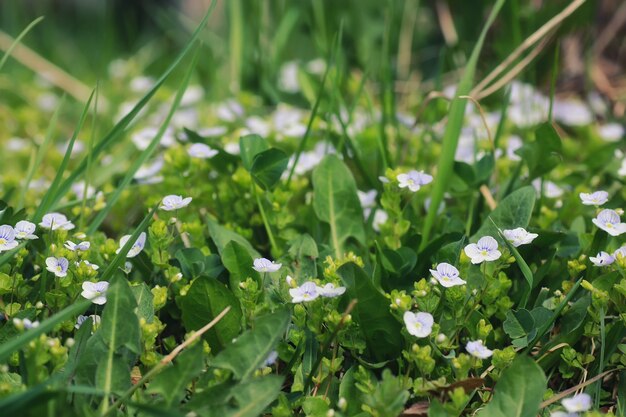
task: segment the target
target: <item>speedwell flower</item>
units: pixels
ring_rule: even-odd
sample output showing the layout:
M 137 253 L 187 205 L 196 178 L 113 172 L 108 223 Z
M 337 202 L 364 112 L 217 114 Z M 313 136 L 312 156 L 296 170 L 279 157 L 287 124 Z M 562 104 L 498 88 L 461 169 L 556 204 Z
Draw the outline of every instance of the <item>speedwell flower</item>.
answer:
M 590 395 L 585 393 L 581 393 L 573 396 L 573 397 L 562 399 L 561 403 L 566 410 L 571 413 L 588 411 L 591 407 L 592 403 Z
M 426 174 L 422 171 L 411 170 L 407 173 L 399 174 L 397 178 L 400 188 L 406 188 L 408 187 L 410 191 L 415 192 L 419 190 L 421 186 L 432 182 L 433 178 L 430 174 Z
M 70 222 L 64 214 L 53 212 L 55 213 L 49 213 L 44 215 L 39 225 L 44 228 L 54 230 L 60 229 L 63 230 L 69 230 L 74 229 L 75 225 L 71 221 Z
M 7 251 L 13 249 L 18 246 L 19 242 L 15 241 L 15 232 L 12 226 L 6 225 L 2 225 L 0 228 L 0 252 Z
M 518 247 L 522 245 L 529 244 L 536 238 L 538 237 L 538 234 L 530 233 L 523 228 L 520 227 L 515 229 L 507 230 L 503 230 L 503 235 L 514 247 Z
M 77 244 L 71 241 L 66 241 L 64 245 L 68 250 L 73 251 L 85 251 L 89 249 L 90 247 L 90 242 L 84 241 Z
M 186 207 L 192 201 L 191 197 L 184 198 L 178 195 L 169 195 L 164 197 L 162 201 L 162 205 L 158 208 L 168 211 L 172 211 Z
M 620 216 L 615 210 L 607 209 L 603 209 L 592 221 L 596 226 L 613 236 L 617 236 L 622 234 L 626 232 L 626 223 L 620 223 Z
M 110 284 L 106 281 L 92 282 L 87 281 L 82 284 L 82 290 L 81 294 L 84 298 L 89 299 L 95 304 L 102 305 L 106 303 L 106 292 Z
M 132 246 L 127 255 L 127 257 L 135 257 L 144 249 L 146 240 L 146 233 L 142 232 Z M 120 240 L 119 248 L 116 251 L 118 254 L 128 241 L 132 235 L 124 235 Z
M 468 244 L 464 249 L 465 253 L 471 260 L 472 264 L 479 264 L 485 261 L 489 262 L 494 261 L 500 258 L 501 253 L 498 249 L 498 243 L 492 236 L 484 236 L 475 244 Z
M 489 349 L 484 345 L 482 340 L 475 341 L 469 341 L 466 345 L 466 351 L 473 356 L 481 359 L 485 359 L 493 355 L 493 351 Z
M 47 257 L 46 262 L 47 270 L 53 273 L 58 277 L 66 277 L 69 264 L 68 260 L 64 257 L 54 258 L 56 257 Z
M 92 319 L 92 325 L 95 329 L 96 328 L 100 325 L 101 319 L 102 318 L 98 315 L 88 315 L 90 316 L 78 315 L 76 323 L 74 327 L 78 330 L 86 320 L 90 318 Z
M 447 288 L 460 285 L 463 285 L 467 282 L 459 277 L 459 272 L 457 268 L 450 264 L 444 262 L 440 263 L 436 266 L 436 270 L 430 269 L 432 275 L 442 286 Z
M 36 228 L 36 224 L 23 220 L 17 223 L 14 228 L 15 232 L 15 239 L 23 239 L 32 240 L 39 238 L 33 234 Z
M 207 159 L 211 158 L 219 153 L 217 150 L 211 148 L 207 145 L 202 143 L 195 143 L 189 146 L 187 151 L 189 156 L 194 158 Z
M 589 205 L 600 206 L 604 204 L 608 201 L 608 192 L 604 191 L 598 191 L 591 193 L 580 193 L 579 195 L 583 205 Z
M 265 258 L 256 258 L 253 262 L 253 269 L 259 272 L 276 272 L 281 268 L 282 264 L 280 263 L 275 263 Z
M 332 298 L 339 296 L 345 293 L 346 289 L 344 286 L 337 287 L 332 283 L 328 283 L 321 287 L 317 286 L 317 293 L 323 297 Z
M 602 251 L 598 253 L 596 257 L 589 257 L 590 261 L 596 266 L 606 266 L 610 265 L 615 261 L 615 257 L 607 253 L 607 252 Z
M 434 319 L 432 315 L 426 312 L 422 312 L 414 313 L 406 310 L 403 317 L 407 330 L 410 334 L 419 338 L 423 338 L 429 336 L 432 331 L 432 327 L 434 323 Z
M 315 299 L 320 295 L 318 292 L 318 288 L 315 283 L 311 281 L 307 281 L 299 287 L 289 289 L 289 294 L 291 295 L 293 303 L 298 303 L 306 301 L 311 301 Z

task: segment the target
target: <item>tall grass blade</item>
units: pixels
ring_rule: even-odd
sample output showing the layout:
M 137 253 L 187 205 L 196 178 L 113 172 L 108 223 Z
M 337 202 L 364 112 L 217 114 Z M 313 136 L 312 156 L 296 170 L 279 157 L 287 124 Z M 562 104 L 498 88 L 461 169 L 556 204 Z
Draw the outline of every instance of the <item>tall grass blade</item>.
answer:
M 11 54 L 14 49 L 27 34 L 39 23 L 44 19 L 44 16 L 40 16 L 34 20 L 22 31 L 5 52 L 5 53 L 0 61 L 0 70 L 1 70 Z
M 505 1 L 498 0 L 492 10 L 468 61 L 450 108 L 448 121 L 443 138 L 443 149 L 438 164 L 438 168 L 431 194 L 431 202 L 430 207 L 438 207 L 449 184 L 453 168 L 455 154 L 464 119 L 466 100 L 459 97 L 469 94 L 477 63 L 487 32 Z M 431 231 L 434 226 L 437 210 L 429 210 L 423 228 L 420 249 L 424 249 L 428 243 Z

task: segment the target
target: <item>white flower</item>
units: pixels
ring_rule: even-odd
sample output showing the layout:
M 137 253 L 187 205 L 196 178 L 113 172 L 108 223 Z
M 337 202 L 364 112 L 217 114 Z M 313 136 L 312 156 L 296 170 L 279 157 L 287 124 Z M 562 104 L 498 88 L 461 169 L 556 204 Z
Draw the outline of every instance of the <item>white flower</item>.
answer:
M 569 398 L 564 399 L 560 402 L 566 410 L 571 413 L 576 412 L 581 412 L 588 411 L 592 405 L 592 401 L 590 395 L 585 393 L 581 393 Z
M 377 190 L 373 189 L 366 192 L 360 191 L 362 190 L 357 190 L 357 194 L 361 204 L 362 208 L 366 209 L 375 207 L 376 203 Z
M 388 215 L 387 212 L 381 209 L 377 209 L 374 214 L 374 217 L 372 223 L 372 227 L 374 231 L 379 232 L 380 230 L 380 226 L 386 223 L 388 219 Z
M 286 282 L 289 287 L 293 288 L 297 287 L 297 284 L 295 280 L 289 275 L 287 275 L 285 279 Z
M 278 358 L 278 354 L 277 351 L 271 351 L 266 359 L 265 358 L 264 365 L 270 367 L 271 366 L 275 363 Z
M 473 264 L 479 264 L 485 261 L 489 262 L 494 261 L 500 258 L 501 253 L 498 249 L 498 243 L 492 236 L 484 236 L 475 244 L 470 244 L 465 247 L 464 250 L 467 256 L 470 257 Z
M 71 241 L 66 241 L 64 245 L 68 250 L 73 251 L 85 251 L 89 249 L 90 247 L 90 242 L 84 241 L 77 244 L 76 244 Z
M 481 359 L 485 359 L 493 355 L 493 351 L 485 347 L 482 340 L 478 340 L 476 341 L 469 341 L 466 345 L 466 351 L 473 356 Z
M 317 286 L 317 291 L 320 296 L 329 298 L 333 298 L 341 295 L 345 293 L 346 289 L 346 288 L 342 286 L 338 287 L 335 287 L 335 285 L 331 283 L 327 283 L 322 287 Z
M 445 263 L 440 263 L 436 266 L 436 270 L 430 270 L 432 275 L 442 286 L 447 288 L 460 285 L 463 285 L 467 282 L 460 278 L 458 269 L 452 265 L 444 262 Z
M 30 319 L 26 318 L 23 319 L 15 318 L 13 320 L 14 325 L 18 328 L 29 329 L 35 328 L 39 326 L 39 321 L 31 321 Z
M 592 221 L 596 226 L 610 234 L 612 236 L 617 236 L 621 234 L 626 232 L 626 223 L 621 223 L 619 214 L 615 211 L 610 209 L 603 209 Z
M 613 252 L 612 256 L 616 259 L 615 260 L 626 257 L 626 245 L 624 245 Z
M 131 262 L 127 261 L 126 261 L 123 268 L 120 268 L 125 272 L 123 273 L 129 274 L 132 272 L 133 266 Z
M 63 257 L 56 258 L 54 257 L 48 257 L 46 260 L 47 270 L 53 273 L 58 277 L 66 277 L 69 264 L 67 259 Z
M 36 224 L 23 220 L 18 222 L 15 226 L 14 231 L 15 229 L 15 239 L 25 239 L 29 240 L 38 239 L 38 237 L 32 233 L 36 230 Z
M 195 158 L 206 159 L 211 158 L 219 153 L 217 150 L 211 148 L 207 145 L 202 143 L 195 143 L 190 145 L 187 151 L 189 156 Z
M 162 201 L 161 209 L 168 211 L 172 211 L 186 207 L 192 201 L 191 197 L 184 198 L 178 195 L 169 195 L 164 197 Z
M 572 126 L 580 126 L 587 125 L 593 122 L 593 115 L 592 113 L 586 104 L 578 100 L 570 99 L 562 100 L 556 99 L 553 104 L 553 113 L 554 119 L 567 125 Z
M 431 334 L 434 321 L 433 317 L 431 314 L 423 312 L 414 313 L 407 310 L 404 314 L 403 319 L 409 333 L 410 334 L 419 338 L 423 338 L 428 336 Z
M 551 412 L 550 417 L 578 417 L 580 416 L 576 413 L 569 413 L 562 411 L 554 411 L 556 412 Z
M 410 191 L 415 192 L 419 190 L 421 186 L 432 182 L 433 178 L 430 174 L 426 174 L 422 171 L 411 170 L 407 173 L 399 174 L 397 178 L 400 188 L 404 188 L 408 187 Z
M 127 255 L 129 258 L 137 256 L 144 248 L 146 240 L 146 233 L 142 232 L 132 246 L 129 251 Z M 116 250 L 116 254 L 119 253 L 128 241 L 132 235 L 124 235 L 120 240 L 119 248 Z
M 54 213 L 49 213 L 44 215 L 39 225 L 44 228 L 54 230 L 60 229 L 63 230 L 69 230 L 74 229 L 75 225 L 70 221 L 69 221 L 65 215 L 56 212 Z
M 589 205 L 600 206 L 604 204 L 608 201 L 608 192 L 604 191 L 598 191 L 591 193 L 580 193 L 579 195 L 583 205 Z
M 216 109 L 216 114 L 219 119 L 228 122 L 233 122 L 244 114 L 244 110 L 240 103 L 233 99 L 226 100 L 228 101 L 220 103 Z
M 259 272 L 276 272 L 281 268 L 282 264 L 280 263 L 275 263 L 265 258 L 256 258 L 253 262 L 253 269 Z
M 95 283 L 86 281 L 88 282 L 83 282 L 82 287 L 83 290 L 81 294 L 84 298 L 89 299 L 95 304 L 102 305 L 106 303 L 106 292 L 109 286 L 109 283 L 105 281 L 100 281 Z
M 543 183 L 543 193 L 545 197 L 550 198 L 558 198 L 562 196 L 564 192 L 562 188 L 561 188 L 552 181 L 544 180 Z M 531 182 L 533 186 L 536 190 L 539 195 L 542 190 L 542 181 L 541 177 L 536 179 Z
M 100 325 L 101 319 L 102 318 L 98 315 L 88 315 L 90 316 L 78 315 L 76 323 L 74 327 L 78 330 L 84 322 L 91 317 L 92 321 L 92 325 L 95 329 L 96 328 Z
M 538 237 L 538 234 L 530 233 L 523 228 L 522 227 L 510 230 L 503 230 L 503 234 L 506 239 L 515 247 L 519 247 L 521 245 L 530 244 L 534 239 Z
M 279 82 L 279 89 L 288 93 L 296 93 L 300 90 L 300 86 L 298 78 L 298 64 L 294 61 L 290 61 L 282 65 L 280 69 Z
M 6 225 L 2 225 L 0 228 L 0 252 L 7 251 L 13 249 L 18 246 L 19 242 L 15 241 L 15 231 L 12 226 Z
M 320 295 L 318 292 L 318 288 L 315 283 L 311 281 L 307 281 L 299 287 L 289 289 L 289 294 L 291 295 L 293 303 L 298 303 L 306 301 L 311 301 L 315 299 Z
M 599 126 L 598 131 L 599 136 L 604 140 L 610 142 L 616 142 L 620 140 L 624 135 L 624 127 L 617 123 L 610 123 L 603 125 Z
M 80 181 L 72 184 L 71 188 L 74 193 L 79 200 L 81 200 L 85 198 L 89 198 L 93 197 L 96 193 L 96 189 L 90 185 L 86 187 L 86 183 L 84 181 Z
M 611 264 L 615 261 L 615 257 L 607 253 L 608 252 L 600 251 L 602 252 L 598 253 L 596 257 L 589 257 L 590 261 L 596 266 L 607 266 Z

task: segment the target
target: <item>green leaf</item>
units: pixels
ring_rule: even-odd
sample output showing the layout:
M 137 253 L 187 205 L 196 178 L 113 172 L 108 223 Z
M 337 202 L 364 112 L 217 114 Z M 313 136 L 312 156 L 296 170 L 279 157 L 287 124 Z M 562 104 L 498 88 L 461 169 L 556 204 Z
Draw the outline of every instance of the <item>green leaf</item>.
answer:
M 502 229 L 513 229 L 519 227 L 527 227 L 531 217 L 536 197 L 536 192 L 532 186 L 526 186 L 515 191 L 503 199 L 489 216 L 492 220 L 486 219 L 478 231 L 469 239 L 474 242 L 481 237 L 489 235 L 497 239 L 501 244 L 505 244 L 504 239 L 498 234 L 498 227 Z
M 518 356 L 510 367 L 504 370 L 501 377 L 498 381 L 494 391 L 493 400 L 477 413 L 477 417 L 535 417 L 539 410 L 539 406 L 546 388 L 547 381 L 543 370 L 530 358 L 526 356 Z
M 212 366 L 231 370 L 237 379 L 244 379 L 252 375 L 254 371 L 260 368 L 271 352 L 276 346 L 282 336 L 290 321 L 291 316 L 289 310 L 279 310 L 275 312 L 258 318 L 254 323 L 254 328 L 245 332 L 240 336 L 226 349 L 219 353 L 211 363 Z
M 294 279 L 295 277 L 298 281 L 298 278 L 313 278 L 317 276 L 317 271 L 316 260 L 319 256 L 319 252 L 315 240 L 307 233 L 301 234 L 289 242 L 290 246 L 288 252 L 294 261 L 291 266 L 295 273 Z
M 137 314 L 140 319 L 144 319 L 148 323 L 152 323 L 154 318 L 154 312 L 153 295 L 146 283 L 141 283 L 141 284 L 132 286 L 131 289 L 135 298 L 137 306 L 136 311 Z
M 137 354 L 141 354 L 140 339 L 140 332 L 139 321 L 135 311 L 137 304 L 135 297 L 126 279 L 118 276 L 112 281 L 107 293 L 107 302 L 102 314 L 102 323 L 98 332 L 107 346 L 112 352 L 123 346 Z
M 268 190 L 274 187 L 281 177 L 288 164 L 289 158 L 286 153 L 281 150 L 274 148 L 272 148 L 257 154 L 254 158 L 250 171 L 252 177 L 263 189 Z
M 222 252 L 222 262 L 224 266 L 229 272 L 229 282 L 231 290 L 236 294 L 240 293 L 239 283 L 243 282 L 249 277 L 260 283 L 261 282 L 261 278 L 258 272 L 253 269 L 253 259 L 244 246 L 235 241 L 230 241 L 224 248 Z
M 284 378 L 276 375 L 268 375 L 263 377 L 251 379 L 243 382 L 232 388 L 230 392 L 235 403 L 216 407 L 210 407 L 207 412 L 201 412 L 201 416 L 214 417 L 257 417 L 264 413 L 265 409 L 277 398 L 281 390 Z
M 230 344 L 232 340 L 239 334 L 241 327 L 240 321 L 242 316 L 241 308 L 238 300 L 233 293 L 216 279 L 205 276 L 199 276 L 191 285 L 186 295 L 178 299 L 182 312 L 182 321 L 187 331 L 198 330 L 212 320 L 228 306 L 232 309 L 211 329 L 203 335 L 213 350 L 218 351 Z
M 202 274 L 212 277 L 218 277 L 224 270 L 223 266 L 218 256 L 214 254 L 207 256 L 199 249 L 195 248 L 180 248 L 175 255 L 176 259 L 180 265 L 181 271 L 185 277 L 195 278 Z
M 313 172 L 312 180 L 314 189 L 313 206 L 316 214 L 319 219 L 329 224 L 330 228 L 331 245 L 334 250 L 336 259 L 343 257 L 343 244 L 349 237 L 353 237 L 362 243 L 366 240 L 363 221 L 363 212 L 357 195 L 355 182 L 351 172 L 342 161 L 333 155 L 327 155 Z
M 525 309 L 520 309 L 516 311 L 508 311 L 506 314 L 506 319 L 503 324 L 504 331 L 513 339 L 524 337 L 534 328 L 534 320 L 530 312 Z
M 247 171 L 251 172 L 255 158 L 259 154 L 269 149 L 270 148 L 268 144 L 265 139 L 260 136 L 256 134 L 252 134 L 241 137 L 239 141 L 240 149 L 240 156 L 244 167 Z
M 428 417 L 449 417 L 449 415 L 441 403 L 435 399 L 431 402 L 429 407 L 428 410 Z
M 161 394 L 165 401 L 165 406 L 170 407 L 179 402 L 183 399 L 186 393 L 186 388 L 192 380 L 201 374 L 204 369 L 203 350 L 202 343 L 198 343 L 182 352 L 175 360 L 173 365 L 160 372 L 150 383 L 148 392 Z
M 252 258 L 260 258 L 261 256 L 244 237 L 220 225 L 214 220 L 207 216 L 207 224 L 210 236 L 217 248 L 220 255 L 221 256 L 226 245 L 231 241 L 235 241 L 245 248 L 246 250 Z
M 561 161 L 562 144 L 560 136 L 554 127 L 549 121 L 539 126 L 535 132 L 535 140 L 532 142 L 527 142 L 519 149 L 516 152 L 524 161 L 528 165 L 529 173 L 528 181 L 546 174 L 556 167 Z
M 363 270 L 353 263 L 348 263 L 339 268 L 337 272 L 346 286 L 349 297 L 358 301 L 352 313 L 353 318 L 358 325 L 367 345 L 367 357 L 379 362 L 386 360 L 393 360 L 399 356 L 404 345 L 404 340 L 401 334 L 401 325 L 395 317 L 389 312 L 389 300 L 379 291 L 375 288 L 370 279 Z
M 353 416 L 361 412 L 360 404 L 362 403 L 361 392 L 357 387 L 356 383 L 355 374 L 358 365 L 354 365 L 342 376 L 339 388 L 339 397 L 346 399 L 346 407 L 345 414 L 348 416 Z

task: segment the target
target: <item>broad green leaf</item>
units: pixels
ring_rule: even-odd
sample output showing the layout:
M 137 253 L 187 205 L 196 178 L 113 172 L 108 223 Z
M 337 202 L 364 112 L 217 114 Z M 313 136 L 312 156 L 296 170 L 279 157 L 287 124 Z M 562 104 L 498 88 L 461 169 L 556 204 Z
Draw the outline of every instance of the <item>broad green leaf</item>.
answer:
M 118 275 L 111 282 L 107 295 L 107 302 L 102 314 L 102 323 L 98 332 L 109 349 L 114 351 L 123 346 L 137 354 L 141 354 L 140 339 L 140 332 L 139 321 L 135 311 L 137 304 L 135 297 L 126 279 Z
M 373 285 L 370 279 L 361 268 L 351 262 L 339 268 L 337 272 L 344 282 L 349 297 L 358 301 L 352 313 L 354 320 L 358 324 L 367 344 L 367 357 L 377 362 L 396 359 L 400 354 L 404 345 L 404 340 L 401 334 L 401 325 L 398 321 L 389 311 L 389 300 L 379 291 Z
M 188 348 L 177 357 L 171 366 L 160 372 L 150 383 L 148 392 L 161 394 L 165 401 L 165 406 L 170 407 L 179 402 L 183 399 L 186 393 L 186 388 L 191 382 L 191 381 L 202 373 L 204 369 L 203 348 L 201 343 L 197 343 L 193 346 Z
M 428 409 L 428 417 L 449 417 L 449 415 L 446 411 L 441 403 L 435 399 L 430 403 L 430 405 Z
M 182 312 L 182 321 L 187 331 L 198 330 L 212 320 L 228 306 L 232 309 L 211 329 L 203 335 L 214 351 L 218 351 L 230 344 L 232 340 L 239 334 L 241 327 L 240 321 L 242 316 L 241 308 L 238 300 L 232 292 L 216 279 L 205 276 L 199 276 L 191 285 L 186 295 L 178 299 Z
M 268 190 L 274 187 L 281 177 L 288 164 L 289 158 L 286 153 L 281 150 L 274 148 L 272 148 L 257 154 L 254 158 L 250 171 L 252 177 L 263 189 Z
M 319 252 L 315 240 L 307 233 L 299 235 L 291 241 L 289 242 L 290 246 L 288 252 L 294 261 L 291 266 L 295 273 L 294 278 L 298 279 L 299 278 L 306 280 L 306 278 L 313 278 L 317 276 L 316 260 L 319 256 Z
M 219 257 L 215 254 L 207 256 L 199 249 L 195 248 L 181 248 L 175 253 L 176 260 L 179 262 L 181 271 L 186 278 L 195 278 L 203 274 L 212 277 L 218 277 L 224 270 L 224 268 Z
M 513 339 L 521 338 L 527 335 L 534 327 L 535 322 L 530 312 L 525 309 L 520 309 L 516 311 L 508 311 L 506 314 L 506 319 L 503 324 L 504 331 Z
M 499 234 L 496 225 L 502 230 L 520 227 L 527 227 L 531 217 L 536 197 L 536 192 L 532 186 L 526 186 L 515 191 L 500 201 L 495 210 L 488 215 L 493 220 L 485 219 L 482 225 L 476 233 L 469 239 L 474 242 L 481 237 L 489 235 L 497 239 L 501 244 L 505 243 L 503 239 Z
M 217 248 L 220 255 L 221 255 L 226 245 L 231 241 L 235 241 L 245 248 L 252 258 L 260 258 L 261 256 L 244 237 L 220 225 L 214 220 L 207 216 L 207 224 L 210 236 Z
M 535 140 L 531 142 L 527 142 L 519 149 L 516 152 L 524 161 L 528 165 L 529 173 L 528 181 L 546 174 L 556 167 L 561 161 L 561 154 L 562 148 L 561 139 L 558 133 L 554 127 L 549 121 L 539 126 L 535 132 Z
M 219 353 L 211 363 L 211 366 L 231 370 L 237 379 L 244 379 L 252 375 L 254 371 L 260 368 L 270 353 L 276 346 L 290 321 L 291 316 L 289 310 L 279 310 L 275 312 L 258 318 L 254 323 L 254 328 L 245 332 L 240 336 L 226 349 Z
M 324 222 L 329 224 L 331 244 L 337 259 L 343 257 L 343 244 L 351 236 L 363 244 L 365 237 L 362 209 L 357 195 L 355 182 L 351 172 L 342 161 L 333 155 L 327 155 L 313 172 L 312 180 L 314 189 L 313 206 L 317 217 Z
M 105 393 L 120 393 L 130 388 L 131 382 L 131 378 L 130 367 L 126 358 L 120 354 L 109 351 L 105 358 L 97 363 L 96 374 L 96 388 L 100 389 Z M 101 401 L 108 402 L 108 395 Z
M 354 365 L 342 376 L 339 388 L 339 397 L 346 399 L 346 415 L 353 416 L 361 412 L 361 409 L 360 405 L 362 401 L 361 396 L 361 391 L 356 387 L 355 373 L 358 365 Z
M 204 411 L 200 411 L 200 416 L 213 417 L 257 417 L 263 414 L 265 410 L 279 395 L 284 378 L 276 375 L 268 375 L 263 377 L 251 379 L 243 382 L 237 385 L 231 389 L 232 400 L 230 404 L 216 407 L 211 407 Z
M 259 154 L 269 149 L 270 148 L 266 140 L 260 136 L 256 134 L 252 134 L 241 137 L 239 141 L 240 149 L 240 156 L 242 160 L 242 164 L 247 171 L 251 172 L 253 165 L 255 157 Z
M 249 277 L 260 283 L 261 282 L 261 278 L 258 272 L 253 269 L 253 259 L 245 248 L 240 244 L 234 240 L 227 243 L 222 252 L 222 262 L 224 266 L 229 272 L 229 282 L 231 290 L 236 294 L 240 292 L 239 283 L 243 282 Z
M 489 404 L 477 413 L 477 417 L 535 417 L 539 410 L 539 406 L 547 386 L 547 380 L 543 371 L 531 358 L 522 355 L 517 357 L 511 366 L 503 371 L 502 375 L 496 385 L 493 398 Z
M 140 283 L 142 284 L 132 286 L 131 289 L 135 298 L 137 306 L 136 311 L 137 315 L 140 319 L 144 319 L 148 323 L 152 323 L 154 318 L 154 306 L 153 301 L 154 297 L 152 293 L 146 283 Z

